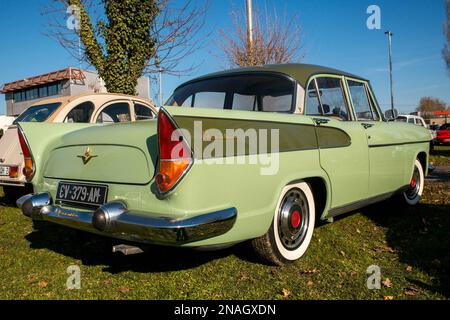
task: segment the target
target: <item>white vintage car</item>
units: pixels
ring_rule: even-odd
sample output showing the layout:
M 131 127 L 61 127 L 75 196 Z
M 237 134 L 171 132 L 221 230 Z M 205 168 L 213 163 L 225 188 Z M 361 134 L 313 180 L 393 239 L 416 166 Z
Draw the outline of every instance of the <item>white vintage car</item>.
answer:
M 23 173 L 24 161 L 18 137 L 16 124 L 20 122 L 70 123 L 91 123 L 104 124 L 152 119 L 156 117 L 158 109 L 150 100 L 143 99 L 133 96 L 103 93 L 97 94 L 87 94 L 76 96 L 55 98 L 42 101 L 30 107 L 21 114 L 9 127 L 0 141 L 0 186 L 2 186 L 6 198 L 13 203 L 24 194 L 32 192 L 32 186 L 26 182 L 26 179 Z
M 0 118 L 0 139 L 1 139 L 8 127 L 12 124 L 15 119 L 15 117 L 5 116 L 6 115 L 1 115 Z

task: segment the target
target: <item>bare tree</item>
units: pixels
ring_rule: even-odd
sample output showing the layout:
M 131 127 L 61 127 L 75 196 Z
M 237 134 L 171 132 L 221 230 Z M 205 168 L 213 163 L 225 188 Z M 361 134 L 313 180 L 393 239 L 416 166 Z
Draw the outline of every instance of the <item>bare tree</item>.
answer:
M 444 27 L 445 31 L 446 38 L 446 42 L 445 46 L 443 50 L 443 56 L 447 66 L 447 68 L 450 74 L 450 0 L 446 0 L 446 10 L 447 20 Z
M 265 15 L 261 15 L 259 10 L 255 10 L 254 14 L 253 41 L 249 42 L 246 26 L 246 13 L 245 9 L 238 10 L 232 9 L 231 16 L 232 26 L 230 30 L 223 29 L 219 30 L 220 39 L 217 41 L 219 49 L 224 54 L 230 67 L 240 66 L 251 66 L 269 64 L 275 64 L 295 62 L 301 61 L 304 57 L 301 44 L 301 28 L 298 21 L 298 15 L 294 14 L 290 18 L 286 12 L 282 17 L 279 17 L 275 8 L 271 14 L 266 11 Z
M 50 37 L 55 39 L 76 59 L 94 66 L 104 80 L 109 91 L 129 93 L 134 87 L 138 77 L 145 73 L 163 72 L 167 74 L 175 74 L 184 73 L 194 69 L 195 65 L 179 67 L 184 58 L 196 51 L 204 43 L 204 39 L 199 39 L 198 35 L 204 24 L 209 1 L 196 6 L 192 0 L 180 1 L 170 0 L 53 0 L 50 5 L 44 7 L 43 14 L 48 16 L 48 26 L 46 34 Z M 78 15 L 80 23 L 78 28 L 74 30 L 67 24 L 71 16 Z M 117 82 L 121 77 L 122 83 Z
M 445 102 L 437 98 L 429 97 L 422 97 L 420 100 L 419 105 L 416 109 L 417 112 L 421 112 L 422 116 L 425 118 L 429 118 L 433 111 L 439 111 L 446 110 L 447 106 Z

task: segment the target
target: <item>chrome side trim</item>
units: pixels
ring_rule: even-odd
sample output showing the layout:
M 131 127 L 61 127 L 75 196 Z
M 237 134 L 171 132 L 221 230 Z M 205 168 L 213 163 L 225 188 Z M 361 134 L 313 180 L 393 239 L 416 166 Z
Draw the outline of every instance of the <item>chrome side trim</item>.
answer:
M 207 239 L 225 234 L 234 226 L 237 216 L 237 208 L 230 208 L 181 220 L 175 220 L 168 217 L 158 217 L 148 212 L 129 211 L 123 202 L 113 202 L 105 204 L 95 211 L 81 211 L 65 209 L 52 204 L 51 196 L 47 193 L 23 196 L 17 203 L 21 208 L 23 213 L 34 220 L 44 220 L 69 227 L 125 240 L 139 242 L 172 245 L 178 245 Z

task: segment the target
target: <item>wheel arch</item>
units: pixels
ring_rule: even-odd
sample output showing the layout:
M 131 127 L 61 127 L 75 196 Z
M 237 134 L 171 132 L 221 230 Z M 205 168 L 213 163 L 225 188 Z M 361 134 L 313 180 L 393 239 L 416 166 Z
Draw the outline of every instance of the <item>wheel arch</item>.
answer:
M 424 171 L 424 172 L 425 177 L 428 173 L 428 156 L 426 152 L 422 151 L 418 153 L 416 157 L 420 162 Z
M 321 177 L 313 177 L 304 179 L 302 180 L 309 184 L 312 190 L 313 194 L 316 211 L 316 222 L 321 220 L 326 214 L 330 199 L 329 193 L 329 189 L 326 180 Z

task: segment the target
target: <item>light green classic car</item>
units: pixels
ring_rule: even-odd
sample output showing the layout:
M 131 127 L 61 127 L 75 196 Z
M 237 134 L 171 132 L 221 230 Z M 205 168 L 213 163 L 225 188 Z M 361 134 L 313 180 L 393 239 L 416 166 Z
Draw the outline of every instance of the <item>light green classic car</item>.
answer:
M 21 123 L 19 133 L 28 176 L 37 193 L 23 197 L 17 202 L 24 214 L 34 220 L 45 220 L 69 227 L 133 242 L 175 246 L 216 248 L 250 240 L 256 252 L 269 263 L 280 265 L 296 260 L 304 254 L 312 238 L 315 224 L 319 220 L 332 221 L 333 217 L 398 195 L 397 200 L 413 206 L 419 202 L 427 173 L 430 133 L 424 128 L 386 120 L 396 114 L 383 115 L 368 81 L 354 75 L 328 68 L 302 64 L 287 64 L 238 69 L 208 75 L 188 82 L 177 88 L 156 120 L 111 125 L 51 124 Z

